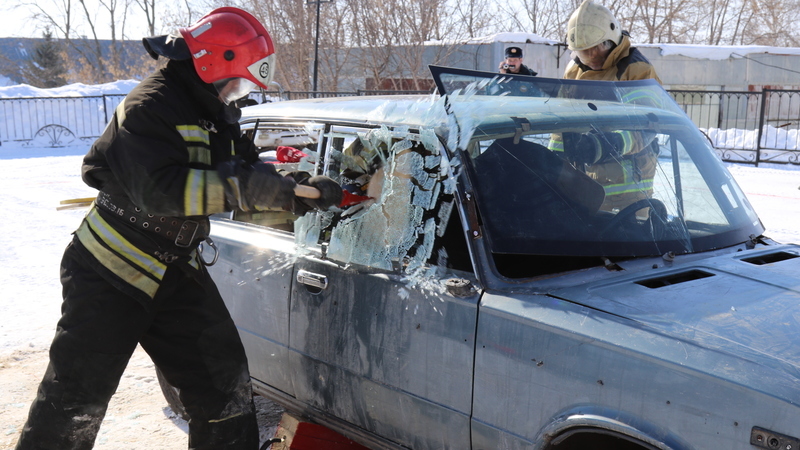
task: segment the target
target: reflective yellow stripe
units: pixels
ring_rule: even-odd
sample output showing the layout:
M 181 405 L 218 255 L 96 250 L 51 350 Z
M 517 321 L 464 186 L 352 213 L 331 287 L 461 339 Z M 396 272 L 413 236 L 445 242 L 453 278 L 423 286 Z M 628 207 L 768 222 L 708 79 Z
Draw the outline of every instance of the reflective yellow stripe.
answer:
M 663 104 L 662 97 L 658 95 L 653 91 L 648 89 L 634 89 L 623 93 L 622 102 L 627 103 L 637 104 L 645 106 L 650 106 L 659 108 L 663 108 Z
M 219 419 L 212 419 L 208 420 L 208 423 L 217 423 L 232 419 L 238 417 L 242 415 L 242 413 L 238 413 L 233 415 Z
M 183 138 L 185 142 L 203 143 L 210 146 L 210 141 L 208 131 L 196 125 L 177 125 L 176 128 Z
M 621 169 L 623 174 L 623 182 L 621 183 L 606 185 L 604 187 L 606 196 L 625 194 L 627 193 L 649 191 L 653 189 L 654 182 L 654 178 L 638 180 L 637 182 L 634 176 L 635 164 L 631 159 L 625 159 L 620 162 Z
M 204 197 L 205 185 L 205 170 L 190 169 L 186 181 L 184 199 L 184 212 L 186 216 L 201 215 L 205 215 L 205 201 Z
M 162 279 L 166 270 L 166 265 L 161 262 L 157 259 L 140 250 L 123 237 L 100 216 L 95 208 L 87 214 L 86 219 L 95 234 L 101 238 L 106 245 L 135 265 L 152 274 L 158 279 Z
M 122 123 L 125 119 L 126 115 L 124 107 L 124 98 L 123 101 L 119 103 L 115 109 L 116 120 L 117 122 L 117 127 L 121 127 Z
M 551 138 L 548 145 L 548 149 L 555 152 L 564 152 L 564 144 L 563 139 L 561 139 Z
M 633 132 L 621 130 L 622 131 L 614 131 L 622 137 L 623 141 L 623 147 L 620 155 L 625 155 L 629 154 L 632 150 L 634 145 L 634 137 Z
M 226 211 L 225 204 L 225 195 L 223 182 L 216 171 L 208 171 L 206 174 L 206 210 L 203 214 L 212 214 L 224 212 Z
M 211 159 L 210 140 L 208 131 L 196 125 L 178 125 L 175 127 L 187 144 L 187 150 L 189 154 L 189 162 L 194 162 L 206 164 L 211 164 Z M 206 144 L 204 146 L 196 144 Z
M 187 150 L 189 154 L 189 162 L 195 162 L 204 164 L 211 165 L 211 151 L 209 148 L 194 146 L 188 146 Z
M 94 234 L 90 231 L 88 222 L 84 221 L 76 232 L 76 234 L 81 242 L 94 257 L 103 265 L 130 285 L 142 291 L 151 298 L 154 297 L 159 287 L 159 283 L 149 277 L 144 273 L 132 266 L 126 261 L 113 252 L 102 246 L 96 239 Z
M 624 183 L 604 186 L 606 196 L 617 195 L 634 192 L 648 191 L 653 189 L 654 179 L 647 179 L 639 182 Z

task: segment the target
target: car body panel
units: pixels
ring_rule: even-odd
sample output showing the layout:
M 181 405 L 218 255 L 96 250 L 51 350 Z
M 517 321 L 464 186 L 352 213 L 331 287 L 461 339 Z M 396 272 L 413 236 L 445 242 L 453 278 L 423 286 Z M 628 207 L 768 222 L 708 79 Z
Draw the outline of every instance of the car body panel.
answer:
M 597 283 L 554 291 L 552 295 L 635 320 L 669 334 L 709 348 L 718 348 L 764 365 L 778 366 L 781 370 L 795 374 L 795 382 L 800 381 L 800 350 L 793 338 L 800 326 L 800 286 L 795 275 L 800 273 L 800 248 L 791 244 L 770 249 L 710 258 L 701 264 L 695 263 L 660 270 L 653 273 L 641 273 L 608 283 Z M 770 256 L 777 254 L 790 254 L 793 258 L 773 263 L 758 265 L 743 260 Z M 686 275 L 698 272 L 705 274 L 703 278 L 682 281 Z M 673 284 L 659 284 L 653 287 L 652 280 L 678 280 Z
M 471 390 L 475 324 L 477 319 L 477 293 L 463 299 L 408 284 L 396 276 L 355 267 L 341 268 L 330 263 L 304 258 L 296 263 L 297 269 L 327 276 L 329 287 L 321 291 L 297 283 L 293 286 L 290 342 L 296 397 L 314 407 L 413 448 L 468 448 L 471 399 L 462 394 Z
M 289 362 L 289 319 L 290 293 L 295 247 L 294 238 L 285 233 L 223 219 L 214 218 L 214 239 L 220 244 L 218 262 L 209 269 L 239 331 L 248 357 L 252 377 L 261 380 L 268 380 L 275 388 L 294 396 L 291 374 L 285 370 Z M 246 303 L 235 300 L 246 297 Z
M 686 117 L 652 81 L 621 83 L 581 82 L 512 77 L 456 70 L 448 96 L 400 96 L 292 101 L 244 108 L 241 127 L 267 152 L 286 138 L 312 156 L 285 170 L 306 170 L 327 175 L 351 189 L 356 179 L 359 194 L 379 185 L 369 202 L 293 218 L 288 232 L 248 216 L 213 219 L 212 235 L 219 249 L 219 262 L 210 269 L 241 333 L 257 391 L 372 448 L 559 450 L 555 444 L 572 445 L 583 435 L 607 444 L 608 435 L 646 449 L 767 449 L 756 437 L 764 429 L 797 439 L 800 407 L 800 246 L 778 244 L 761 235 L 764 228 L 736 183 Z M 559 204 L 536 204 L 572 195 L 540 169 L 553 157 L 505 162 L 509 169 L 481 179 L 485 155 L 518 155 L 520 141 L 529 154 L 547 155 L 553 140 L 568 133 L 625 133 L 646 142 L 657 158 L 658 169 L 651 195 L 665 204 L 666 214 L 653 203 L 616 222 L 623 209 L 584 211 L 578 198 Z M 494 83 L 541 83 L 523 93 L 492 95 Z M 537 197 L 527 174 L 544 178 L 555 195 Z M 511 227 L 520 244 L 504 234 L 517 215 L 528 217 L 532 226 Z M 561 221 L 552 211 L 564 211 L 577 222 Z M 497 220 L 496 205 L 513 208 Z M 646 91 L 652 94 L 646 102 L 630 96 Z M 553 217 L 552 228 L 539 227 L 542 218 Z M 588 187 L 585 176 L 569 174 Z M 488 194 L 495 184 L 507 190 Z
M 602 417 L 613 418 L 643 430 L 634 422 L 643 421 L 659 431 L 651 436 L 679 436 L 687 443 L 671 448 L 748 448 L 751 427 L 768 425 L 784 432 L 792 431 L 798 405 L 797 387 L 800 382 L 796 344 L 792 346 L 800 315 L 797 288 L 732 276 L 719 270 L 727 264 L 740 264 L 732 254 L 702 268 L 711 271 L 714 266 L 719 275 L 663 288 L 671 302 L 649 302 L 632 280 L 644 278 L 642 273 L 614 283 L 597 282 L 547 295 L 510 297 L 488 293 L 482 297 L 476 357 L 474 420 L 482 425 L 474 427 L 473 448 L 483 448 L 499 439 L 518 443 L 510 448 L 527 448 L 542 437 L 541 423 L 551 423 L 572 414 L 589 414 L 603 409 Z M 696 300 L 717 298 L 719 290 L 728 290 L 735 285 L 737 294 L 709 303 Z M 793 259 L 777 272 L 792 270 L 800 260 Z M 783 250 L 797 252 L 799 248 L 792 246 Z M 692 264 L 677 270 L 697 269 Z

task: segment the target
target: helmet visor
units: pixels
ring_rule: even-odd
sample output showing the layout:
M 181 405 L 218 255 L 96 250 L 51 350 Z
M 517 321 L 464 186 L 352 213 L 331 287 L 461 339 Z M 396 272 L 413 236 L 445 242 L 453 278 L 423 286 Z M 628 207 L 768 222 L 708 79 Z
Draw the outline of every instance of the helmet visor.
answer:
M 234 101 L 244 97 L 257 88 L 257 85 L 253 82 L 245 78 L 230 78 L 218 81 L 213 83 L 219 93 L 220 100 L 227 105 Z

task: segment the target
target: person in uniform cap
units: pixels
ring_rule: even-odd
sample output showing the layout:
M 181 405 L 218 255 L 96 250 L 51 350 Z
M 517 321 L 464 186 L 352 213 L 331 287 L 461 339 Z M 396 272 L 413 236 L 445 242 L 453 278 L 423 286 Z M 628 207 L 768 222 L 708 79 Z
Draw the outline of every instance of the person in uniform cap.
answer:
M 499 73 L 507 73 L 512 74 L 536 76 L 538 74 L 522 63 L 523 59 L 523 53 L 521 48 L 517 47 L 508 47 L 505 51 L 505 59 L 498 65 Z

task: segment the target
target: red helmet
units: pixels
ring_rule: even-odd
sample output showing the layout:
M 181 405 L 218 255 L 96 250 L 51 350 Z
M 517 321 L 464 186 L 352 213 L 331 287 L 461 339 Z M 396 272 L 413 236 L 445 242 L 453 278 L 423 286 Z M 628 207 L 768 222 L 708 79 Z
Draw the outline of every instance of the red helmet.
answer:
M 179 29 L 191 53 L 195 68 L 201 79 L 207 83 L 211 83 L 232 78 L 245 78 L 266 89 L 273 77 L 275 60 L 273 43 L 269 34 L 262 24 L 250 14 L 240 9 L 232 7 L 222 7 L 212 11 L 190 26 Z

